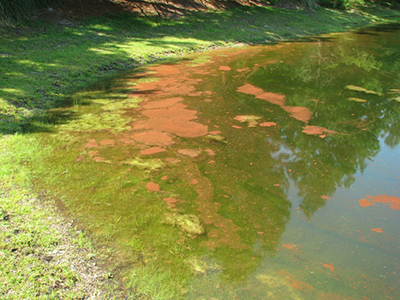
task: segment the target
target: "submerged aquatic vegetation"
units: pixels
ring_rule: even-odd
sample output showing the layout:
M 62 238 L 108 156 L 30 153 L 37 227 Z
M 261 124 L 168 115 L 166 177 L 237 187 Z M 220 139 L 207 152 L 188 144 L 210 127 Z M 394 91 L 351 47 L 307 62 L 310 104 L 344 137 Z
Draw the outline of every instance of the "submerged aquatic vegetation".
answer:
M 348 101 L 356 102 L 360 103 L 364 103 L 369 101 L 366 100 L 361 98 L 352 97 L 347 98 Z
M 61 131 L 73 131 L 80 132 L 78 131 L 86 132 L 91 131 L 110 130 L 114 132 L 121 132 L 131 129 L 128 125 L 129 119 L 123 117 L 120 113 L 116 112 L 105 112 L 99 115 L 97 114 L 86 114 L 81 116 L 67 124 L 59 126 Z
M 392 98 L 393 102 L 394 101 L 400 102 L 400 96 L 398 97 Z
M 359 86 L 351 85 L 347 85 L 345 88 L 352 91 L 362 92 L 367 94 L 378 95 L 378 96 L 382 95 L 381 93 L 364 88 Z
M 234 118 L 234 119 L 242 123 L 247 123 L 247 126 L 250 127 L 255 127 L 259 124 L 259 120 L 263 117 L 251 115 L 239 115 Z
M 171 225 L 176 226 L 182 230 L 185 233 L 192 237 L 203 234 L 204 233 L 204 229 L 200 222 L 199 218 L 195 215 L 181 214 L 173 213 L 169 213 L 165 215 L 164 222 Z
M 94 108 L 90 107 L 91 110 L 99 111 L 99 109 L 104 112 L 99 113 L 95 112 L 91 113 L 85 112 L 84 110 L 80 112 L 80 115 L 76 116 L 75 119 L 65 124 L 60 125 L 60 131 L 70 131 L 85 132 L 92 131 L 109 130 L 112 132 L 122 132 L 130 129 L 129 123 L 132 121 L 131 118 L 125 117 L 122 113 L 129 109 L 137 108 L 142 99 L 138 98 L 126 98 L 126 95 L 116 94 L 111 94 L 106 98 L 93 98 L 96 96 L 97 92 L 95 93 L 87 93 L 78 100 L 86 104 L 88 100 L 91 103 L 96 104 L 99 106 Z
M 163 168 L 166 165 L 162 160 L 158 159 L 151 159 L 133 158 L 135 159 L 131 159 L 123 161 L 122 163 L 139 169 L 148 170 L 154 170 Z

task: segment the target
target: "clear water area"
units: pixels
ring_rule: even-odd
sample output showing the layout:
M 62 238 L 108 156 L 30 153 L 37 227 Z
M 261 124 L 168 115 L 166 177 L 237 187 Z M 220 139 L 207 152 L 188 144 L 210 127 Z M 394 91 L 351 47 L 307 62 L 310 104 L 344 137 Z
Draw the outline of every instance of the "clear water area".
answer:
M 400 27 L 391 25 L 340 34 L 327 35 L 303 41 L 216 51 L 186 57 L 178 61 L 152 66 L 120 77 L 93 90 L 81 92 L 73 96 L 74 107 L 55 112 L 70 116 L 70 121 L 58 126 L 57 133 L 40 135 L 41 141 L 55 149 L 37 170 L 47 173 L 41 185 L 58 193 L 69 213 L 107 248 L 111 260 L 119 265 L 127 284 L 157 299 L 400 299 L 400 238 L 398 230 L 400 223 Z

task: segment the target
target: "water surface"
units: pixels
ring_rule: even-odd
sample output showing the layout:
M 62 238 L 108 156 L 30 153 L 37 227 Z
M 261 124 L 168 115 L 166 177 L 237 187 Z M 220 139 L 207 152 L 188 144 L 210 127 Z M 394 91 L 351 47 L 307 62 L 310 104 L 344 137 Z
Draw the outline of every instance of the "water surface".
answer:
M 73 95 L 74 107 L 63 110 L 72 120 L 57 127 L 57 133 L 40 135 L 41 142 L 55 149 L 37 170 L 46 176 L 39 183 L 60 197 L 67 212 L 105 248 L 110 260 L 118 264 L 127 284 L 157 299 L 400 299 L 400 238 L 398 232 L 400 221 L 400 83 L 399 26 L 383 26 L 348 33 L 327 35 L 302 41 L 215 51 L 190 56 L 166 64 L 151 66 L 122 76 L 95 89 Z

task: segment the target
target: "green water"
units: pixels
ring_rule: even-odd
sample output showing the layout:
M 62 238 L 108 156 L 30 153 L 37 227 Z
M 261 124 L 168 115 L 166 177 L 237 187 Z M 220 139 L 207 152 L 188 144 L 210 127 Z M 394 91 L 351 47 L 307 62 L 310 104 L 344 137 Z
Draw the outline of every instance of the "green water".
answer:
M 347 33 L 329 35 L 302 41 L 263 46 L 252 46 L 193 55 L 159 66 L 150 66 L 72 96 L 73 107 L 53 112 L 68 117 L 52 133 L 40 134 L 39 139 L 49 154 L 36 168 L 39 187 L 48 189 L 59 198 L 65 210 L 76 222 L 96 239 L 98 245 L 118 267 L 118 272 L 127 285 L 157 299 L 400 299 L 400 237 L 398 233 L 400 222 L 400 31 L 398 26 L 383 26 Z

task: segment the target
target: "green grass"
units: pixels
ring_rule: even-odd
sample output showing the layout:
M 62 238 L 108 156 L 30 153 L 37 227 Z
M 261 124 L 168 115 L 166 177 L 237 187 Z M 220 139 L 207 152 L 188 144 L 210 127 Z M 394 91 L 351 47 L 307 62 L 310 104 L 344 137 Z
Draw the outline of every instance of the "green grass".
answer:
M 68 96 L 78 90 L 113 76 L 119 72 L 150 62 L 190 52 L 217 47 L 232 46 L 239 43 L 255 43 L 272 42 L 322 33 L 342 31 L 378 22 L 400 21 L 400 12 L 377 8 L 351 12 L 322 9 L 312 12 L 267 8 L 245 8 L 216 13 L 204 13 L 173 20 L 161 20 L 153 17 L 141 18 L 125 15 L 79 20 L 72 27 L 42 22 L 25 23 L 15 27 L 0 27 L 0 133 L 4 134 L 0 142 L 0 255 L 2 263 L 0 267 L 0 299 L 74 299 L 90 295 L 82 283 L 82 277 L 65 262 L 58 264 L 47 261 L 60 246 L 67 244 L 83 249 L 77 256 L 86 256 L 89 262 L 93 254 L 92 246 L 83 235 L 70 230 L 70 239 L 66 241 L 61 230 L 55 226 L 59 219 L 57 213 L 41 202 L 32 190 L 32 169 L 31 161 L 36 163 L 52 149 L 50 144 L 46 150 L 39 147 L 34 135 L 28 133 L 51 131 L 53 123 L 65 122 L 67 126 L 78 125 L 73 119 L 73 113 L 55 116 L 44 113 L 46 109 L 69 105 Z M 161 274 L 153 281 L 141 270 L 137 270 L 130 283 L 144 295 L 152 295 L 157 299 L 180 297 L 180 286 L 164 290 L 160 287 L 168 278 Z M 99 287 L 106 299 L 116 298 L 120 294 L 103 285 Z M 136 237 L 129 246 L 139 253 L 143 247 L 143 241 Z M 165 235 L 172 235 L 172 229 L 165 228 Z M 115 217 L 114 227 L 121 223 L 119 217 Z M 111 237 L 114 228 L 105 228 Z M 125 125 L 122 120 L 113 120 L 120 122 L 121 129 Z M 143 216 L 143 223 L 150 221 Z
M 122 299 L 122 292 L 115 290 L 115 285 L 107 272 L 92 271 L 97 255 L 85 234 L 71 226 L 61 217 L 49 206 L 44 206 L 37 195 L 32 192 L 31 185 L 32 178 L 29 163 L 42 155 L 45 150 L 41 150 L 33 137 L 14 135 L 3 138 L 0 142 L 0 254 L 1 261 L 0 268 L 0 299 L 82 299 L 97 294 L 99 299 Z M 83 275 L 88 277 L 95 274 L 99 276 L 93 284 L 81 276 Z

